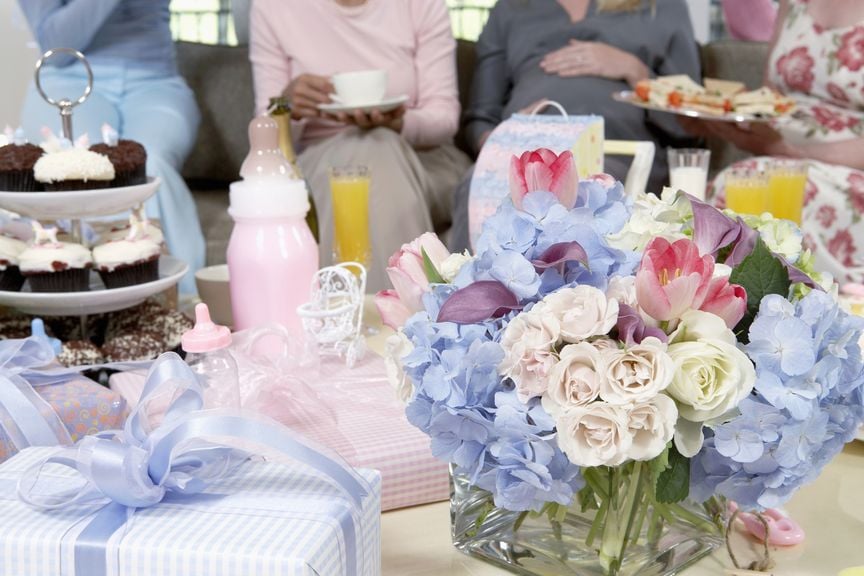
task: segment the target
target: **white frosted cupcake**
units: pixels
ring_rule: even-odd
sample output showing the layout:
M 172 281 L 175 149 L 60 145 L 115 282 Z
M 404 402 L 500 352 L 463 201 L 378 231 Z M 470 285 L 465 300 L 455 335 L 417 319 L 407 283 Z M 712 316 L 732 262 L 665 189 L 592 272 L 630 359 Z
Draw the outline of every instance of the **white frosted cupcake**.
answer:
M 0 290 L 13 291 L 19 291 L 25 282 L 25 278 L 22 275 L 19 268 L 19 256 L 26 248 L 26 244 L 19 240 L 6 236 L 0 235 Z
M 129 236 L 131 229 L 137 225 L 141 227 L 140 237 L 147 238 L 160 245 L 164 244 L 164 237 L 162 232 L 159 227 L 150 222 L 146 215 L 142 205 L 132 210 L 129 219 L 129 224 L 123 227 L 112 230 L 104 235 L 104 242 L 126 239 Z
M 90 251 L 80 244 L 56 241 L 57 228 L 44 229 L 34 222 L 36 234 L 33 243 L 19 255 L 19 267 L 22 274 L 30 284 L 31 290 L 35 292 L 77 292 L 89 290 L 89 279 L 92 260 Z
M 95 267 L 107 288 L 118 288 L 153 281 L 159 279 L 158 268 L 158 262 L 161 251 L 160 245 L 151 238 L 147 236 L 142 224 L 137 223 L 132 226 L 126 238 L 110 241 L 95 247 L 93 251 L 93 256 Z
M 66 191 L 96 189 L 109 187 L 115 177 L 115 170 L 107 156 L 81 148 L 72 148 L 46 154 L 39 158 L 33 168 L 36 181 L 44 186 L 46 191 Z

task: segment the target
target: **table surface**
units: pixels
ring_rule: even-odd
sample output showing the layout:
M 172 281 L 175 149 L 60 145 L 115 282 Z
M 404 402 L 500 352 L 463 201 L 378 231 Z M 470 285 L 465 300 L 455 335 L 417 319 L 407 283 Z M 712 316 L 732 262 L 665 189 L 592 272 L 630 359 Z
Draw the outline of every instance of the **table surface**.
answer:
M 854 441 L 827 467 L 815 482 L 802 488 L 787 505 L 786 510 L 805 530 L 807 537 L 804 543 L 795 547 L 771 550 L 776 565 L 772 573 L 776 576 L 834 576 L 846 568 L 864 566 L 864 442 Z M 506 571 L 465 555 L 452 546 L 450 538 L 449 503 L 443 502 L 388 512 L 382 515 L 382 572 L 384 576 L 490 576 L 510 574 Z M 724 576 L 732 564 L 725 550 L 721 548 L 686 571 L 686 576 Z M 381 327 L 374 305 L 368 299 L 363 321 L 376 332 L 366 339 L 370 349 L 379 353 L 384 350 L 384 341 L 393 331 Z M 756 547 L 742 540 L 735 542 L 742 562 L 749 544 L 754 552 L 748 559 L 757 559 Z

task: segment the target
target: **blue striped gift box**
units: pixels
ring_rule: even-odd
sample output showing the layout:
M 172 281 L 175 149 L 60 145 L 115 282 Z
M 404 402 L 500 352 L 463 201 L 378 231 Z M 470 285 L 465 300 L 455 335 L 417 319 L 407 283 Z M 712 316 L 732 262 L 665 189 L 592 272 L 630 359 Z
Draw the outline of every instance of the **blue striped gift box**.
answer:
M 350 508 L 338 488 L 303 466 L 252 460 L 238 474 L 217 483 L 206 494 L 189 497 L 172 497 L 153 507 L 137 510 L 129 522 L 109 539 L 106 546 L 107 576 L 347 576 L 350 564 L 342 525 L 347 522 L 355 524 L 357 545 L 357 575 L 366 576 L 380 575 L 380 474 L 373 470 L 357 470 L 369 484 L 372 492 L 364 500 L 360 518 L 352 518 Z M 74 543 L 93 517 L 94 507 L 79 506 L 51 512 L 38 511 L 17 500 L 15 486 L 22 473 L 55 449 L 29 447 L 0 466 L 0 574 L 7 576 L 90 576 L 74 572 Z M 51 465 L 44 470 L 39 481 L 64 486 L 76 481 L 72 470 Z

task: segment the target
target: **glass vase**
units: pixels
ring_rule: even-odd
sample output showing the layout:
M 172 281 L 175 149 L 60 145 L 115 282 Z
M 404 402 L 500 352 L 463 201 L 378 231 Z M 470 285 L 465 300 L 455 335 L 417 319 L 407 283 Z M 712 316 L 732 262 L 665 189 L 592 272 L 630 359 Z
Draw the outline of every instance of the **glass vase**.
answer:
M 662 504 L 655 501 L 651 474 L 646 464 L 631 462 L 615 468 L 594 468 L 583 471 L 589 482 L 569 507 L 550 504 L 538 513 L 515 512 L 496 507 L 491 493 L 471 485 L 467 477 L 451 470 L 451 527 L 453 543 L 462 552 L 524 576 L 574 575 L 585 576 L 661 576 L 677 574 L 723 544 L 722 502 L 711 500 L 705 506 L 688 503 Z

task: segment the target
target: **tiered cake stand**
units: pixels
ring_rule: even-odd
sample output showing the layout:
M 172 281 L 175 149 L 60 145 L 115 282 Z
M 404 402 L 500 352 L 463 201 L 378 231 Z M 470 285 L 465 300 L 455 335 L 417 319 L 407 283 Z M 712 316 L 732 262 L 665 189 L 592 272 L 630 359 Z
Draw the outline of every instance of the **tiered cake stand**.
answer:
M 177 284 L 188 270 L 186 262 L 171 256 L 161 255 L 159 265 L 159 280 L 121 288 L 106 289 L 96 272 L 91 272 L 90 292 L 32 293 L 27 285 L 21 292 L 0 291 L 0 306 L 7 306 L 33 315 L 68 316 L 83 316 L 120 310 L 131 307 Z M 64 192 L 16 192 L 0 191 L 0 208 L 41 221 L 68 219 L 72 221 L 72 231 L 76 241 L 83 242 L 81 231 L 81 219 L 86 218 L 115 215 L 139 205 L 156 193 L 160 183 L 159 179 L 150 177 L 144 185 Z M 92 70 L 83 54 L 71 48 L 57 48 L 46 52 L 36 64 L 35 75 L 36 88 L 47 103 L 57 107 L 60 112 L 63 136 L 72 142 L 72 110 L 87 99 L 92 92 L 93 80 Z M 45 61 L 58 54 L 66 54 L 78 59 L 87 71 L 88 82 L 84 93 L 75 100 L 69 98 L 53 99 L 43 91 L 40 80 L 40 72 Z
M 116 311 L 134 306 L 178 283 L 188 269 L 187 264 L 178 258 L 162 254 L 159 266 L 159 279 L 151 282 L 120 288 L 106 289 L 95 271 L 91 273 L 91 290 L 87 292 L 43 293 L 31 293 L 27 284 L 21 292 L 0 291 L 0 305 L 17 309 L 28 314 L 56 316 L 79 316 Z M 148 178 L 147 183 L 135 186 L 66 192 L 12 192 L 0 191 L 0 207 L 43 222 L 58 219 L 72 219 L 74 230 L 80 230 L 80 220 L 84 218 L 114 215 L 137 206 L 154 194 L 160 183 L 158 179 Z

